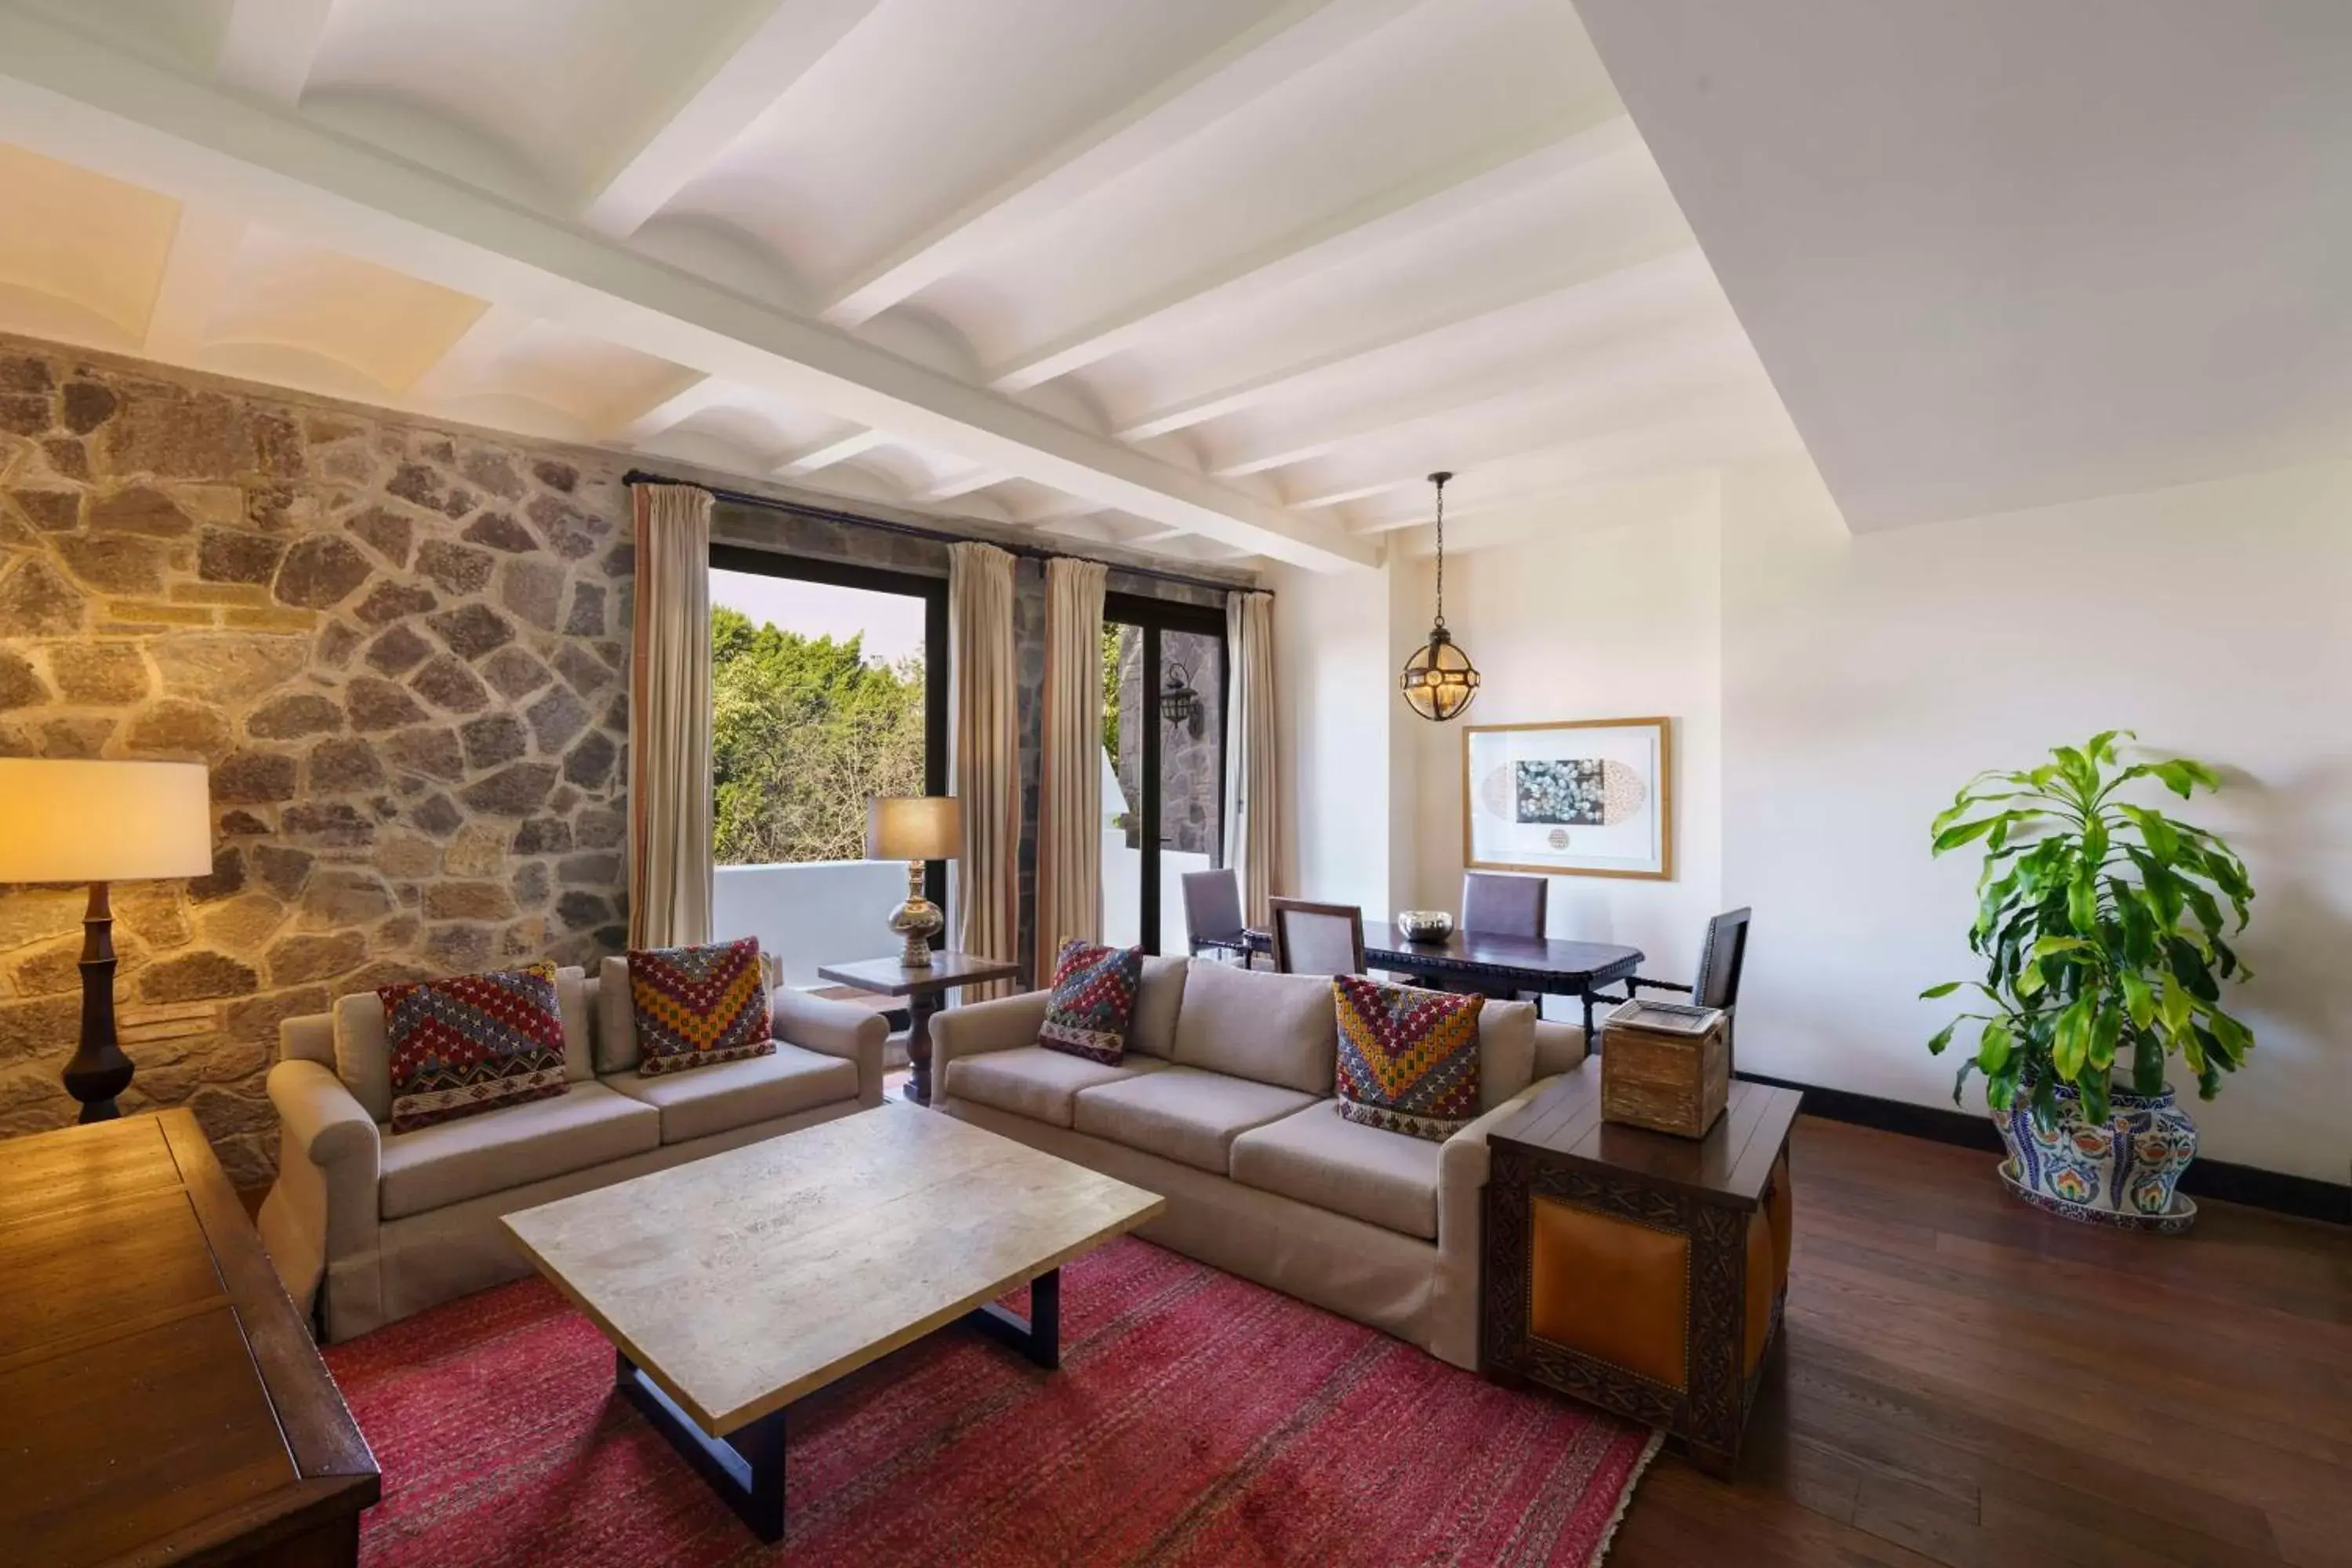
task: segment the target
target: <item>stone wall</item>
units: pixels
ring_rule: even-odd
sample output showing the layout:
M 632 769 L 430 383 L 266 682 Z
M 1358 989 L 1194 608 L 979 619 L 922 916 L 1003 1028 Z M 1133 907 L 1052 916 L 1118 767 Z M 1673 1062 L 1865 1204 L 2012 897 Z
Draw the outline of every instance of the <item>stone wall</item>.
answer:
M 585 962 L 623 943 L 625 649 L 632 562 L 620 461 L 0 338 L 0 755 L 202 760 L 211 765 L 217 850 L 210 876 L 116 890 L 122 1037 L 139 1069 L 125 1108 L 192 1105 L 235 1181 L 266 1179 L 276 1146 L 263 1081 L 279 1021 L 387 982 L 540 958 Z M 79 890 L 0 890 L 0 1136 L 63 1125 L 77 1110 L 57 1080 L 78 1030 Z

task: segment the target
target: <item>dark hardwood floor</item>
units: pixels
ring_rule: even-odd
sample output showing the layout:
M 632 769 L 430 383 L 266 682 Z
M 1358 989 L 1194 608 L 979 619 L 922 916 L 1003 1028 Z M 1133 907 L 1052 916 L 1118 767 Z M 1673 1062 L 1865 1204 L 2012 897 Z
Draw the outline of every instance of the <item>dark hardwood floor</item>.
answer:
M 1796 1237 L 1784 1336 L 1772 1356 L 1735 1480 L 1715 1481 L 1667 1450 L 1642 1483 L 1609 1557 L 1610 1568 L 1695 1564 L 1869 1563 L 2017 1568 L 2041 1564 L 2352 1564 L 2352 1230 L 2210 1202 L 2189 1237 L 2171 1240 L 2116 1234 L 2052 1219 L 2006 1196 L 1983 1153 L 1808 1118 L 1793 1135 Z

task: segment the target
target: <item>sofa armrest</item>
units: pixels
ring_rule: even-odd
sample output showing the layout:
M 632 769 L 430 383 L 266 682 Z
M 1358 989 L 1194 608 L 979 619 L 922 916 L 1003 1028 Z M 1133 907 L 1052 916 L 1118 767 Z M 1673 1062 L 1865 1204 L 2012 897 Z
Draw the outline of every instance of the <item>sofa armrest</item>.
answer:
M 1475 1249 L 1478 1237 L 1484 1190 L 1489 1174 L 1490 1154 L 1486 1137 L 1495 1127 L 1521 1110 L 1551 1084 L 1552 1078 L 1539 1077 L 1520 1093 L 1485 1112 L 1448 1139 L 1441 1148 L 1438 1189 L 1440 1245 L 1451 1250 L 1459 1238 L 1466 1238 Z
M 942 1010 L 931 1018 L 928 1028 L 931 1052 L 930 1079 L 935 1102 L 946 1096 L 949 1063 L 957 1058 L 1035 1045 L 1050 1000 L 1050 993 L 1038 991 Z
M 881 1013 L 850 1004 L 781 988 L 772 997 L 772 1033 L 776 1038 L 814 1052 L 854 1061 L 856 1067 L 860 1105 L 869 1109 L 883 1101 L 884 1050 L 889 1026 Z
M 282 1124 L 278 1174 L 257 1215 L 257 1227 L 290 1297 L 307 1303 L 329 1263 L 372 1249 L 377 1241 L 381 1138 L 373 1121 L 332 1070 L 311 1059 L 283 1059 L 269 1069 L 266 1089 Z
M 1586 1036 L 1580 1024 L 1544 1019 L 1539 1016 L 1535 1026 L 1535 1076 L 1538 1080 L 1573 1070 L 1586 1057 L 1588 1050 Z
M 325 1066 L 331 1071 L 335 1066 L 331 1013 L 287 1018 L 280 1024 L 278 1059 L 284 1061 L 307 1060 Z

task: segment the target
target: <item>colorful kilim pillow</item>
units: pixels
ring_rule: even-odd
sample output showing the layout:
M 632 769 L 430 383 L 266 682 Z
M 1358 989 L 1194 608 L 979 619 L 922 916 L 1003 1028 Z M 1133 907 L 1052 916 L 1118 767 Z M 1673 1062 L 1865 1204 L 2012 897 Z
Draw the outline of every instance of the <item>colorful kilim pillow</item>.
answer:
M 1072 939 L 1062 948 L 1051 984 L 1049 1005 L 1036 1042 L 1044 1047 L 1114 1065 L 1121 1059 L 1140 991 L 1141 948 L 1116 949 Z
M 394 1134 L 521 1102 L 563 1094 L 567 1086 L 563 1032 L 552 963 L 527 968 L 382 987 L 376 994 L 383 1007 L 393 1102 L 390 1126 Z
M 1479 1017 L 1485 998 L 1378 983 L 1358 976 L 1336 976 L 1332 983 L 1338 1026 L 1337 1091 L 1342 1116 L 1369 1126 L 1443 1142 L 1476 1117 L 1479 1104 Z
M 772 1054 L 774 1050 L 770 1008 L 756 937 L 730 942 L 656 950 L 630 950 L 626 956 L 641 1072 L 651 1075 Z

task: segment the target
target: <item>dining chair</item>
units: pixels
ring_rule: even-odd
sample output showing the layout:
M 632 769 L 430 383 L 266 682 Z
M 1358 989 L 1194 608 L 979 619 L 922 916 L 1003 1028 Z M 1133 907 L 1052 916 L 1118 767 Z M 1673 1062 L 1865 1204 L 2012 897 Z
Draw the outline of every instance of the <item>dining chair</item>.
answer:
M 1237 874 L 1230 868 L 1181 874 L 1181 888 L 1189 951 L 1195 957 L 1204 950 L 1239 954 L 1244 968 L 1251 965 L 1254 953 L 1244 925 Z
M 1464 874 L 1460 929 L 1468 931 L 1538 938 L 1544 937 L 1549 882 L 1544 877 L 1470 871 Z
M 1694 983 L 1687 984 L 1635 975 L 1627 980 L 1625 1001 L 1634 1000 L 1637 988 L 1647 988 L 1687 994 L 1696 1005 L 1722 1009 L 1727 1015 L 1726 1027 L 1727 1058 L 1736 1068 L 1736 1010 L 1753 910 L 1748 906 L 1715 916 L 1708 923 Z
M 1544 877 L 1468 870 L 1463 878 L 1461 930 L 1465 932 L 1527 937 L 1539 940 L 1544 937 L 1549 880 Z M 1540 994 L 1520 992 L 1517 998 L 1541 1004 Z
M 1366 966 L 1361 910 L 1356 907 L 1275 897 L 1271 901 L 1274 953 L 1276 971 L 1286 973 L 1327 974 L 1362 974 Z

